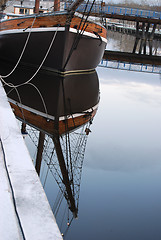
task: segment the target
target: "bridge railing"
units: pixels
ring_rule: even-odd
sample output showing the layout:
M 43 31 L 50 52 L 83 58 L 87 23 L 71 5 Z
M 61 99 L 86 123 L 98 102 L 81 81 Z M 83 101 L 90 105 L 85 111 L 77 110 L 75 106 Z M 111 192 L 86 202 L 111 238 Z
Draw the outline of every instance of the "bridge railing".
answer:
M 112 14 L 123 15 L 127 16 L 127 15 L 131 16 L 147 18 L 161 19 L 161 12 L 154 11 L 148 10 L 137 9 L 131 8 L 125 8 L 121 7 L 111 6 L 106 5 L 102 7 L 101 6 L 100 4 L 94 4 L 93 8 L 92 8 L 91 12 L 96 13 L 103 14 Z M 84 11 L 86 4 L 81 4 L 77 9 L 77 11 L 84 12 Z M 87 13 L 90 10 L 91 4 L 92 3 L 88 4 L 86 11 Z
M 126 8 L 110 6 L 104 6 L 102 9 L 103 12 L 108 14 L 112 14 L 125 15 L 136 16 L 148 18 L 154 18 L 161 19 L 161 12 L 159 12 L 148 10 L 136 9 L 130 8 Z
M 98 66 L 99 67 L 109 68 L 123 70 L 131 71 L 142 72 L 150 73 L 161 74 L 161 67 L 159 66 L 152 65 L 139 63 L 131 63 L 118 61 L 106 60 L 102 60 Z

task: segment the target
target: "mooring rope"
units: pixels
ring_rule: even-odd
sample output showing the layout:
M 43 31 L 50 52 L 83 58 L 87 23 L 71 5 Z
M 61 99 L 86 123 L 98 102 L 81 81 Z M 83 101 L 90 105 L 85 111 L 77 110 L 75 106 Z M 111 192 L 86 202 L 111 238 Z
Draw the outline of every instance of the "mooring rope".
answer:
M 5 85 L 11 88 L 13 88 L 18 92 L 18 90 L 17 88 L 21 86 L 28 85 L 26 84 L 33 86 L 37 91 L 42 101 L 46 115 L 48 115 L 47 109 L 44 98 L 43 97 L 39 89 L 32 83 L 31 82 L 33 78 L 37 75 L 44 63 L 50 51 L 56 37 L 58 30 L 59 26 L 58 25 L 56 32 L 54 34 L 47 51 L 41 63 L 36 71 L 32 76 L 32 77 L 25 82 L 17 85 L 15 85 L 12 83 L 8 83 L 3 79 L 9 77 L 15 70 L 17 67 L 19 63 L 26 48 L 31 32 L 30 30 L 30 34 L 29 34 L 26 42 L 20 57 L 18 61 L 13 69 L 8 75 L 4 76 L 0 75 L 0 79 L 3 83 Z M 25 122 L 24 113 L 23 115 L 23 110 L 22 108 L 22 114 Z M 36 15 L 32 25 L 32 27 L 36 18 Z M 20 98 L 18 93 L 17 93 L 19 100 Z M 22 102 L 20 102 L 21 104 L 22 106 Z
M 36 16 L 35 16 L 31 26 L 30 29 L 30 31 L 29 32 L 25 43 L 23 49 L 17 62 L 13 69 L 12 68 L 11 72 L 6 75 L 0 75 L 1 78 L 6 78 L 10 76 L 15 70 L 20 62 L 25 51 L 29 40 L 30 38 L 31 32 L 36 19 Z
M 28 83 L 28 85 L 30 85 L 34 87 L 37 91 L 40 96 L 41 99 L 43 104 L 46 115 L 48 115 L 47 109 L 44 98 L 43 97 L 39 89 L 32 83 Z
M 24 85 L 27 84 L 32 81 L 32 80 L 37 74 L 40 70 L 48 55 L 50 51 L 52 46 L 57 34 L 59 26 L 58 25 L 56 32 L 55 32 L 50 44 L 48 49 L 41 63 L 36 71 L 32 76 L 30 79 L 23 83 L 16 85 L 11 84 L 6 82 L 3 78 L 3 76 L 0 75 L 0 78 L 4 84 L 8 85 L 7 86 L 12 88 L 13 86 L 15 87 L 19 87 Z M 9 74 L 7 75 L 4 77 L 8 76 L 9 76 Z M 15 71 L 15 68 L 14 69 Z
M 7 97 L 9 93 L 14 89 L 15 90 L 19 100 L 19 102 L 21 106 L 20 107 L 20 111 L 21 111 L 24 122 L 26 122 L 23 109 L 22 106 L 22 101 L 19 93 L 17 88 L 15 87 L 13 87 L 9 92 L 8 94 L 7 92 Z

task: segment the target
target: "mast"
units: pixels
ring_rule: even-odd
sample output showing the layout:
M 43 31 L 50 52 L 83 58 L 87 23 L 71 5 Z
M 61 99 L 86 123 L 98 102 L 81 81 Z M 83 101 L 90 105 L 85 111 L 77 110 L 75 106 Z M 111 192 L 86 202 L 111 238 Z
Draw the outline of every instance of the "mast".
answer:
M 55 0 L 54 3 L 54 11 L 60 11 L 60 0 Z
M 78 7 L 84 0 L 76 0 L 76 1 L 72 3 L 68 9 L 69 12 L 74 12 Z
M 38 14 L 39 12 L 39 10 L 40 0 L 35 0 L 35 4 L 34 13 Z

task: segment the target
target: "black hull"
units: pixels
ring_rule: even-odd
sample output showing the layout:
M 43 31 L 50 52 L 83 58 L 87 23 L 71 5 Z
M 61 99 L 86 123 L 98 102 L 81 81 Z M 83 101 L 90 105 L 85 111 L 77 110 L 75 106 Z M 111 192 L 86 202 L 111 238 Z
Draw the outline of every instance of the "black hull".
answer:
M 15 86 L 20 84 L 24 85 L 17 87 L 17 92 L 14 87 L 13 89 L 4 84 L 6 92 L 9 98 L 18 103 L 21 103 L 25 106 L 30 108 L 34 111 L 38 111 L 40 115 L 44 114 L 55 118 L 69 115 L 74 114 L 81 113 L 93 107 L 98 104 L 99 100 L 99 83 L 97 74 L 95 70 L 85 72 L 77 74 L 66 74 L 62 75 L 53 73 L 53 72 L 41 70 L 39 72 L 32 80 L 32 82 L 28 82 L 28 84 L 25 84 L 28 80 L 34 73 L 36 69 L 31 67 L 29 68 L 20 66 L 16 69 L 13 74 L 4 80 L 8 83 L 14 83 Z M 3 61 L 0 65 L 0 71 L 5 70 L 5 66 L 8 70 L 9 63 Z M 10 65 L 10 69 L 12 69 L 13 65 Z
M 90 120 L 90 116 L 95 114 L 99 100 L 99 84 L 97 74 L 95 70 L 103 55 L 106 44 L 106 29 L 99 25 L 92 22 L 87 22 L 83 20 L 84 29 L 81 35 L 77 29 L 82 20 L 79 16 L 74 16 L 68 21 L 68 13 L 58 14 L 54 13 L 50 15 L 37 16 L 35 23 L 33 16 L 24 17 L 2 22 L 0 30 L 0 74 L 5 87 L 6 92 L 15 111 L 18 117 L 22 120 L 25 111 L 24 122 L 26 118 L 35 126 L 39 120 L 39 128 L 45 130 L 46 124 L 51 135 L 53 130 L 58 130 L 61 135 L 66 131 L 63 121 L 68 118 L 70 123 L 70 130 L 76 126 L 72 119 L 77 119 L 77 127 Z M 58 127 L 61 120 L 61 128 Z
M 96 68 L 100 61 L 104 52 L 105 47 L 106 43 L 97 38 L 86 36 L 82 36 L 76 45 L 73 51 L 71 51 L 74 42 L 77 34 L 67 31 L 50 32 L 46 31 L 45 32 L 41 32 L 32 32 L 23 55 L 21 59 L 20 63 L 31 66 L 39 67 L 45 57 L 50 45 L 53 38 L 55 35 L 55 39 L 47 57 L 42 67 L 44 69 L 49 69 L 53 71 L 72 71 L 87 70 Z M 3 59 L 9 60 L 15 63 L 17 62 L 20 56 L 25 44 L 27 37 L 29 33 L 27 31 L 22 33 L 0 34 L 0 58 Z

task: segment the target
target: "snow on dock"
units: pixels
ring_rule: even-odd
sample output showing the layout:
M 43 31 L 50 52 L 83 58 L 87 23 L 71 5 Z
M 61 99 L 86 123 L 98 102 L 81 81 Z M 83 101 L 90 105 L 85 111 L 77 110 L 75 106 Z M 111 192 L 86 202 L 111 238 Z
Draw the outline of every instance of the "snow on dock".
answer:
M 36 172 L 24 141 L 19 129 L 17 122 L 8 102 L 5 92 L 0 81 L 0 213 L 0 238 L 4 240 L 10 240 L 12 239 L 17 240 L 21 239 L 32 240 L 63 240 L 59 230 L 43 189 L 38 176 Z

